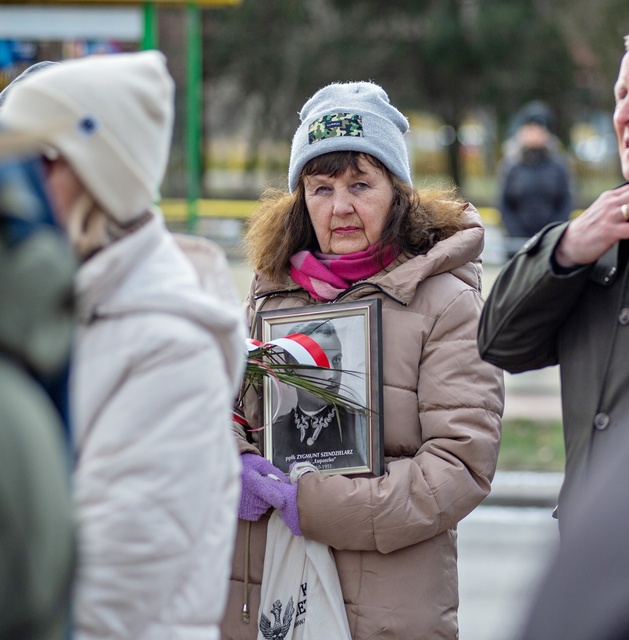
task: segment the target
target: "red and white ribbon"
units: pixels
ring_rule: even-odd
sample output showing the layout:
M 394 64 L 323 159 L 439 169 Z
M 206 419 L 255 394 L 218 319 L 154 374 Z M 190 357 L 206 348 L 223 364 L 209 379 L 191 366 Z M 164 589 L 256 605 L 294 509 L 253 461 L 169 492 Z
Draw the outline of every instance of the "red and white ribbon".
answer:
M 298 364 L 316 366 L 324 368 L 330 368 L 329 360 L 325 352 L 317 342 L 305 334 L 298 333 L 292 334 L 264 343 L 257 340 L 247 339 L 247 346 L 249 353 L 261 347 L 276 346 L 287 352 L 296 360 Z
M 330 362 L 325 352 L 317 342 L 305 334 L 298 333 L 292 334 L 264 343 L 258 340 L 247 338 L 246 343 L 248 354 L 262 347 L 276 346 L 291 355 L 297 362 L 298 364 L 326 368 L 330 369 Z M 282 394 L 280 385 L 275 377 L 271 374 L 269 377 L 271 383 L 278 397 L 274 414 L 272 420 L 276 418 L 280 407 Z M 243 424 L 244 418 L 234 415 L 239 423 Z

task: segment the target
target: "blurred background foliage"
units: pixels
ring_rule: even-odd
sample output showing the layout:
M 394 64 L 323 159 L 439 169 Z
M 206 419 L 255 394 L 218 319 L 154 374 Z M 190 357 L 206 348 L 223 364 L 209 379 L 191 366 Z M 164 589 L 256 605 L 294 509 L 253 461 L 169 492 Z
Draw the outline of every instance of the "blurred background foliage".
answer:
M 501 446 L 498 461 L 498 468 L 502 470 L 514 471 L 521 470 L 544 472 L 563 472 L 565 465 L 565 455 L 562 424 L 561 420 L 543 419 L 538 420 L 522 418 L 512 419 L 503 419 Z
M 241 0 L 239 4 L 198 10 L 202 40 L 203 106 L 203 138 L 199 147 L 203 169 L 202 195 L 206 198 L 256 199 L 266 186 L 285 187 L 290 141 L 299 122 L 298 113 L 305 100 L 321 87 L 335 81 L 372 80 L 382 85 L 412 124 L 407 140 L 416 183 L 451 180 L 479 207 L 495 205 L 496 177 L 506 137 L 512 132 L 518 110 L 532 100 L 546 102 L 555 114 L 556 132 L 569 156 L 574 178 L 577 209 L 587 206 L 601 191 L 622 181 L 612 123 L 612 90 L 623 51 L 623 36 L 629 32 L 629 2 L 623 0 L 368 0 Z M 189 191 L 185 126 L 188 119 L 186 88 L 191 4 L 156 3 L 158 46 L 165 52 L 177 85 L 177 111 L 173 150 L 162 194 L 168 198 L 184 198 Z M 32 61 L 140 48 L 140 41 L 103 41 L 74 40 L 69 36 L 53 41 L 12 42 L 0 40 L 0 89 Z M 3 53 L 10 45 L 25 54 L 18 64 L 3 66 Z M 42 23 L 41 8 L 34 8 L 22 19 Z M 98 2 L 76 0 L 71 6 L 94 9 Z M 132 6 L 132 0 L 120 0 L 120 4 Z
M 584 206 L 605 186 L 618 184 L 620 177 L 611 121 L 613 106 L 612 90 L 623 51 L 623 36 L 629 32 L 629 2 L 622 0 L 434 0 L 244 0 L 236 7 L 203 11 L 206 166 L 206 195 L 256 197 L 265 185 L 284 186 L 291 137 L 298 124 L 298 112 L 306 99 L 321 87 L 333 81 L 372 80 L 384 86 L 393 102 L 411 119 L 410 151 L 416 180 L 451 179 L 478 205 L 492 205 L 496 166 L 514 114 L 529 100 L 543 100 L 555 111 L 558 135 L 573 159 L 578 206 Z

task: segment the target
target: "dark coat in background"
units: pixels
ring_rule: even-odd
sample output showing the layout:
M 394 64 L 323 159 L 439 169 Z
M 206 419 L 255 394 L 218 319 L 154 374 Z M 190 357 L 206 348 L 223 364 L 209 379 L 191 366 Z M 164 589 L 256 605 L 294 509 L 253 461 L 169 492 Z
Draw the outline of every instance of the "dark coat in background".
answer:
M 499 211 L 506 230 L 511 237 L 529 238 L 550 223 L 567 221 L 572 211 L 572 203 L 569 174 L 565 162 L 548 149 L 524 149 L 517 160 L 505 166 L 500 192 Z
M 518 640 L 623 640 L 629 637 L 629 608 L 627 602 L 629 591 L 629 555 L 627 551 L 627 533 L 629 529 L 629 510 L 626 497 L 629 475 L 627 452 L 629 448 L 629 431 L 625 430 L 612 445 L 602 462 L 591 469 L 587 485 L 573 495 L 575 499 L 566 504 L 563 515 L 567 522 L 560 546 L 536 594 Z
M 565 480 L 560 497 L 560 507 L 581 475 L 607 450 L 619 444 L 623 435 L 629 428 L 629 270 L 627 266 L 628 243 L 620 242 L 595 263 L 563 274 L 553 268 L 551 257 L 567 223 L 549 227 L 530 240 L 502 271 L 494 285 L 482 313 L 479 330 L 479 350 L 483 359 L 514 373 L 560 365 L 566 462 Z

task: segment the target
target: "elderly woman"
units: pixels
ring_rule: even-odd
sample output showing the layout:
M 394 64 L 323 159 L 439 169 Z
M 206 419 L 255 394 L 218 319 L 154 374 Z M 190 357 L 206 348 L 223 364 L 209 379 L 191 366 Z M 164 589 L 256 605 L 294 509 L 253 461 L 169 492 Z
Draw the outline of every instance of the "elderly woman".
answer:
M 160 640 L 168 638 L 217 640 L 225 599 L 238 500 L 239 459 L 229 428 L 232 401 L 242 372 L 245 332 L 238 302 L 228 280 L 224 257 L 201 239 L 176 240 L 165 228 L 161 213 L 152 204 L 167 164 L 174 111 L 174 84 L 161 54 L 155 51 L 90 57 L 61 63 L 24 78 L 9 91 L 0 120 L 10 131 L 39 143 L 46 156 L 47 184 L 59 223 L 66 231 L 80 263 L 75 282 L 77 329 L 70 388 L 76 459 L 73 484 L 80 539 L 80 560 L 73 614 L 76 640 Z
M 500 371 L 480 361 L 476 346 L 477 323 L 482 308 L 480 258 L 484 232 L 476 209 L 446 191 L 418 193 L 413 189 L 403 134 L 408 130 L 407 120 L 390 102 L 383 88 L 369 82 L 328 85 L 308 100 L 301 112 L 301 122 L 293 141 L 289 171 L 290 193 L 265 197 L 247 235 L 249 255 L 256 271 L 249 298 L 250 323 L 261 309 L 277 309 L 378 297 L 382 300 L 385 473 L 377 478 L 307 473 L 301 477 L 293 494 L 287 484 L 280 512 L 293 532 L 328 545 L 333 550 L 353 640 L 457 638 L 457 524 L 488 495 L 499 449 L 503 388 Z M 257 491 L 277 473 L 260 463 L 255 434 L 242 432 L 239 439 L 244 467 L 241 514 L 253 522 L 239 528 L 228 609 L 223 625 L 224 639 L 257 638 L 257 628 L 241 614 L 244 602 L 254 617 L 259 605 L 268 517 L 261 509 L 242 508 L 251 504 L 250 492 Z

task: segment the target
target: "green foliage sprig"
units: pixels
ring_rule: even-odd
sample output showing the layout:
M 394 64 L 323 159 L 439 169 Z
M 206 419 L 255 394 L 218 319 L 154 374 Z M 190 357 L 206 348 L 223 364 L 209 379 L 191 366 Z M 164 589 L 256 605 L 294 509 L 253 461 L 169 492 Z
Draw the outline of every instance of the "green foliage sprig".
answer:
M 295 362 L 287 362 L 283 351 L 274 345 L 262 345 L 248 352 L 242 388 L 235 410 L 235 417 L 241 424 L 245 424 L 242 409 L 244 398 L 248 391 L 253 388 L 256 392 L 260 391 L 266 379 L 287 385 L 297 389 L 305 390 L 326 404 L 334 406 L 337 412 L 340 407 L 359 413 L 364 414 L 368 412 L 368 408 L 352 397 L 353 393 L 349 386 L 342 384 L 338 390 L 331 390 L 317 376 L 309 375 L 314 371 L 328 370 L 327 368 L 314 365 L 303 364 Z M 360 375 L 356 372 L 341 369 L 342 374 L 353 375 Z

